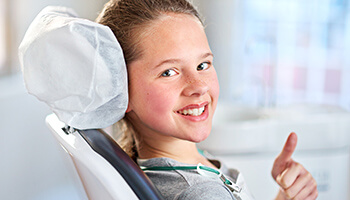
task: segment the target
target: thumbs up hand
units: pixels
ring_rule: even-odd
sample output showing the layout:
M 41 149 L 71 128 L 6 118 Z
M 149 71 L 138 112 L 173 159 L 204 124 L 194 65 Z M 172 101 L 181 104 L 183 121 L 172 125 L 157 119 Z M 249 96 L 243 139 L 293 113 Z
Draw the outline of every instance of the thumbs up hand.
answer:
M 288 138 L 281 152 L 275 160 L 271 173 L 273 177 L 280 187 L 280 191 L 276 199 L 281 200 L 287 200 L 291 199 L 294 200 L 298 199 L 307 200 L 313 200 L 317 198 L 318 194 L 317 187 L 317 183 L 309 172 L 300 164 L 296 162 L 292 159 L 292 155 L 296 147 L 297 143 L 297 136 L 295 133 L 291 133 Z

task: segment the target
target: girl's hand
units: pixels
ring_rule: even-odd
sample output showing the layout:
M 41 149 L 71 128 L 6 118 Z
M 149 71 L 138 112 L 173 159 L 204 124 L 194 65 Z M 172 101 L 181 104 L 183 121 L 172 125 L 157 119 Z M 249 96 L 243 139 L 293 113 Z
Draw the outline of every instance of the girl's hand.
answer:
M 297 136 L 295 133 L 291 133 L 288 138 L 281 153 L 277 157 L 274 162 L 273 168 L 271 172 L 273 177 L 280 187 L 280 191 L 276 199 L 287 200 L 291 199 L 296 200 L 313 200 L 317 198 L 318 194 L 317 188 L 317 184 L 315 180 L 309 172 L 300 164 L 294 161 L 291 157 L 294 151 L 297 144 Z

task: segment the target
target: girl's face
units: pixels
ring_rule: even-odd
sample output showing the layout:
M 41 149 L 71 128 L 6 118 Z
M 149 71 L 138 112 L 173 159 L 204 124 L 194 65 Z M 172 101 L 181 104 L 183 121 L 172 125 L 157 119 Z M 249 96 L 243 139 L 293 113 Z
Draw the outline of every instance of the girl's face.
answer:
M 143 51 L 142 57 L 129 64 L 128 68 L 129 80 L 129 107 L 127 111 L 130 118 L 137 132 L 145 137 L 152 137 L 155 139 L 163 137 L 172 138 L 177 138 L 195 142 L 200 142 L 207 138 L 211 130 L 212 119 L 216 106 L 219 94 L 219 87 L 216 72 L 212 64 L 213 58 L 203 27 L 197 18 L 184 14 L 167 14 L 166 16 L 158 20 L 151 25 L 148 30 L 147 35 L 143 36 L 140 46 Z

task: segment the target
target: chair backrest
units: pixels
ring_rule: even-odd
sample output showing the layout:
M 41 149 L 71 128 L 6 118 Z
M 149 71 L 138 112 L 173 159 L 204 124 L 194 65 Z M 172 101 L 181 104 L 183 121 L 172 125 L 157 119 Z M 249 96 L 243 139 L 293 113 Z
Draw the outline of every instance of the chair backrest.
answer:
M 50 114 L 46 119 L 47 124 L 50 129 L 57 140 L 70 156 L 75 166 L 84 187 L 86 193 L 89 199 L 101 199 L 105 200 L 126 199 L 130 200 L 135 199 L 162 199 L 161 195 L 142 171 L 119 146 L 110 136 L 101 130 L 72 130 L 59 120 L 55 114 Z

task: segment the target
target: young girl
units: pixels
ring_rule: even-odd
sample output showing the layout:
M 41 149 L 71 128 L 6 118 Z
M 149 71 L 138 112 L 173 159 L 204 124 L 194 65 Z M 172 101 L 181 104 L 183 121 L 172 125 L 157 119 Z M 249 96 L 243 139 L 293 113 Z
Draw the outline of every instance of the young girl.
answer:
M 121 45 L 127 66 L 129 82 L 129 102 L 125 117 L 115 125 L 123 133 L 120 143 L 124 149 L 143 169 L 159 190 L 165 199 L 252 199 L 241 175 L 237 170 L 225 168 L 220 161 L 208 159 L 197 150 L 196 143 L 206 140 L 211 130 L 212 120 L 219 94 L 219 87 L 216 73 L 213 64 L 213 55 L 210 49 L 199 14 L 190 3 L 185 0 L 111 0 L 97 19 L 97 22 L 110 27 Z M 301 165 L 292 160 L 291 156 L 296 146 L 296 136 L 293 132 L 289 137 L 280 155 L 276 158 L 272 171 L 272 176 L 281 187 L 276 199 L 316 199 L 317 195 L 316 182 L 307 170 Z M 197 172 L 214 175 L 222 171 L 215 180 Z M 194 169 L 200 162 L 203 166 L 198 170 Z

